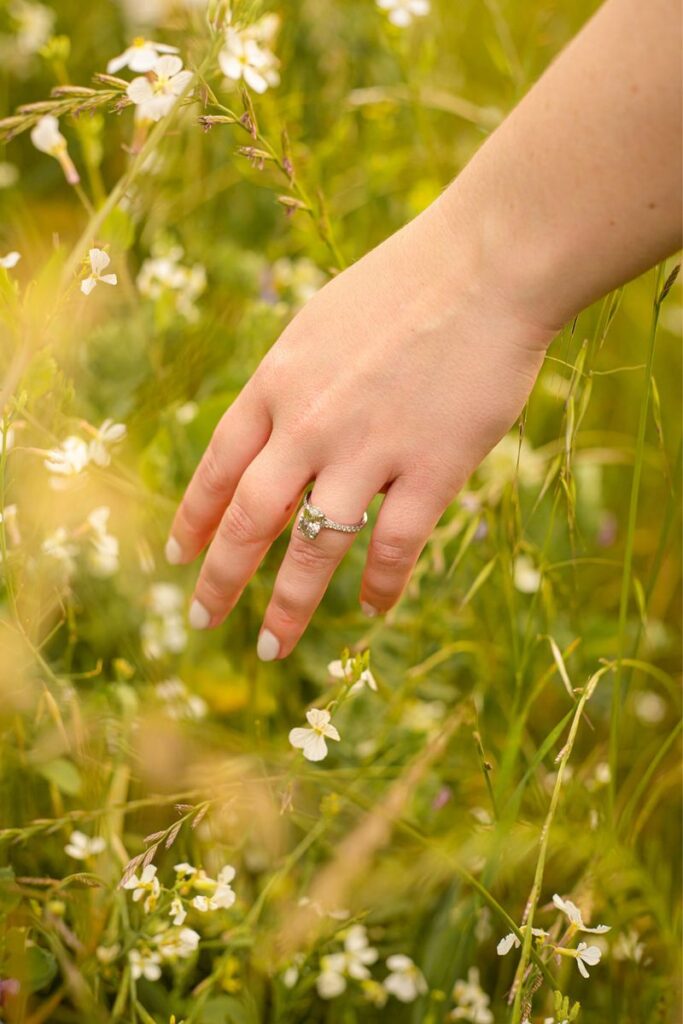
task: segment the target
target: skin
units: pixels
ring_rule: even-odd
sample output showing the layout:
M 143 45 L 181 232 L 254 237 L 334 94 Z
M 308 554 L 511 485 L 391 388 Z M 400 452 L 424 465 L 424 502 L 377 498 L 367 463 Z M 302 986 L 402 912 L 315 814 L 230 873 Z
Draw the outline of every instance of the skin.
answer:
M 275 538 L 286 528 L 309 482 L 314 480 L 312 501 L 336 521 L 355 523 L 378 492 L 385 494 L 372 534 L 360 592 L 361 608 L 371 616 L 395 605 L 436 522 L 475 468 L 519 416 L 554 335 L 563 323 L 592 301 L 677 250 L 681 242 L 681 103 L 680 8 L 674 0 L 608 0 L 435 203 L 317 293 L 286 329 L 221 420 L 178 509 L 166 549 L 173 564 L 190 562 L 208 545 L 189 612 L 195 628 L 216 628 L 229 614 Z M 286 657 L 296 645 L 354 537 L 324 529 L 313 543 L 293 529 L 258 639 L 257 651 L 264 660 Z

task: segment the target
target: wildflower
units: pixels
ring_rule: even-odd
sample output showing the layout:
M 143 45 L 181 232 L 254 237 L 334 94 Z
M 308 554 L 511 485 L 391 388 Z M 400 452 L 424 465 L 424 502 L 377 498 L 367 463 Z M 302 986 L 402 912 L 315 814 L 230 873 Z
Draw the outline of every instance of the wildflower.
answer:
M 293 728 L 289 734 L 289 741 L 292 746 L 303 750 L 304 757 L 310 761 L 321 761 L 327 756 L 327 745 L 325 741 L 326 737 L 339 742 L 340 737 L 336 728 L 330 724 L 331 716 L 329 710 L 312 708 L 305 714 L 311 728 Z
M 55 19 L 55 13 L 46 5 L 25 0 L 15 0 L 10 6 L 10 12 L 15 24 L 13 32 L 14 43 L 21 56 L 25 57 L 37 53 L 51 36 Z
M 143 870 L 141 875 L 133 874 L 123 885 L 123 889 L 133 890 L 133 901 L 137 902 L 144 899 L 143 905 L 145 912 L 150 913 L 156 905 L 160 892 L 160 883 L 156 876 L 157 870 L 156 866 L 149 864 Z
M 161 976 L 161 956 L 157 951 L 133 949 L 128 954 L 132 978 L 137 981 L 142 976 L 150 981 L 157 981 Z
M 156 122 L 169 113 L 192 79 L 192 72 L 183 68 L 182 60 L 174 55 L 164 55 L 157 60 L 149 71 L 151 77 L 143 76 L 135 78 L 128 86 L 126 91 L 129 98 L 136 106 L 136 117 L 139 122 Z
M 21 258 L 21 254 L 16 251 L 11 251 L 3 257 L 0 257 L 0 267 L 7 269 L 11 269 L 17 265 Z
M 387 958 L 386 965 L 390 973 L 383 983 L 386 991 L 394 996 L 403 1003 L 410 1003 L 427 992 L 428 988 L 426 981 L 421 971 L 408 956 L 401 954 L 395 954 Z
M 107 65 L 107 74 L 115 74 L 124 68 L 128 68 L 137 73 L 143 74 L 152 70 L 161 54 L 175 54 L 179 52 L 177 47 L 151 41 L 137 36 L 130 46 L 119 55 L 111 59 Z
M 88 523 L 91 529 L 89 557 L 90 568 L 94 575 L 105 578 L 114 574 L 119 569 L 119 543 L 117 538 L 108 532 L 107 527 L 110 514 L 110 509 L 104 505 L 92 511 L 88 517 Z
M 641 963 L 645 949 L 644 945 L 640 942 L 638 932 L 634 929 L 630 929 L 628 933 L 621 933 L 618 938 L 613 949 L 613 954 L 616 960 L 631 960 L 636 963 Z
M 69 840 L 64 849 L 66 854 L 71 857 L 78 860 L 85 860 L 102 852 L 106 847 L 105 840 L 101 837 L 89 837 L 80 831 L 76 830 L 71 833 Z
M 107 283 L 112 286 L 117 285 L 117 275 L 112 273 L 103 274 L 102 271 L 106 269 L 110 263 L 110 257 L 106 252 L 98 248 L 91 248 L 89 251 L 89 260 L 91 272 L 86 278 L 81 281 L 81 292 L 86 296 L 90 294 L 99 282 Z
M 296 308 L 304 305 L 325 283 L 327 278 L 313 261 L 305 257 L 295 260 L 283 257 L 276 260 L 272 266 L 272 285 L 278 294 L 290 300 L 292 306 Z M 270 289 L 270 296 L 273 299 L 277 298 Z M 289 307 L 284 304 L 284 312 Z M 267 293 L 264 298 L 269 298 Z
M 187 913 L 180 897 L 177 896 L 173 898 L 169 911 L 169 915 L 173 920 L 173 924 L 176 926 L 180 926 L 184 923 Z
M 190 928 L 167 928 L 155 937 L 155 942 L 162 959 L 172 961 L 178 959 L 187 959 L 195 952 L 198 947 L 200 939 L 199 933 Z
M 335 660 L 328 664 L 327 669 L 332 678 L 348 681 L 353 677 L 354 672 L 352 660 L 347 660 L 346 665 L 340 660 Z M 355 693 L 362 689 L 366 686 L 376 693 L 378 688 L 375 678 L 369 668 L 363 669 L 358 679 L 350 688 L 349 694 Z
M 513 948 L 519 948 L 521 944 L 519 937 L 514 933 L 509 933 L 499 941 L 496 948 L 499 956 L 505 956 Z M 547 937 L 549 933 L 541 929 L 533 928 L 531 930 L 533 936 L 541 938 Z M 523 936 L 528 926 L 522 925 L 519 930 Z
M 235 903 L 236 895 L 230 884 L 236 876 L 236 870 L 230 865 L 226 865 L 221 870 L 216 880 L 209 877 L 204 871 L 200 871 L 193 875 L 192 882 L 193 887 L 201 892 L 192 901 L 193 907 L 201 912 L 206 912 L 219 909 L 228 909 Z
M 166 704 L 166 712 L 170 718 L 177 720 L 181 719 L 200 720 L 206 716 L 208 709 L 206 702 L 198 695 L 189 693 L 184 683 L 178 677 L 174 677 L 156 684 L 155 689 L 156 694 Z
M 89 449 L 87 444 L 81 439 L 75 436 L 69 436 L 62 443 L 60 447 L 47 451 L 44 463 L 45 468 L 51 473 L 63 476 L 71 476 L 78 475 L 87 465 L 89 461 Z
M 251 26 L 241 29 L 230 26 L 226 29 L 224 45 L 218 56 L 219 65 L 225 76 L 234 81 L 243 80 L 255 93 L 263 94 L 269 86 L 278 86 L 280 79 L 278 68 L 280 62 L 267 47 L 273 40 L 279 26 L 279 19 L 273 15 L 268 15 Z
M 575 958 L 579 971 L 585 979 L 589 979 L 589 973 L 586 966 L 596 966 L 600 961 L 602 953 L 599 947 L 595 945 L 589 946 L 583 941 L 578 944 L 576 949 L 558 946 L 554 947 L 554 953 L 560 956 Z
M 174 865 L 174 870 L 179 877 L 179 879 L 188 879 L 197 873 L 197 869 L 193 866 L 186 862 L 182 862 Z
M 76 567 L 75 559 L 78 553 L 78 546 L 69 539 L 69 535 L 64 527 L 60 527 L 42 541 L 41 551 L 58 562 L 68 577 L 72 575 Z
M 108 447 L 119 442 L 125 437 L 127 429 L 124 423 L 116 423 L 110 419 L 105 419 L 99 428 L 95 431 L 95 435 L 89 444 L 89 460 L 101 467 L 107 467 L 111 462 L 111 455 Z
M 479 972 L 476 967 L 471 967 L 468 972 L 467 981 L 460 979 L 455 983 L 453 994 L 456 1006 L 450 1015 L 450 1019 L 468 1021 L 472 1024 L 493 1024 L 494 1018 L 489 1006 L 490 998 L 480 987 Z
M 100 945 L 96 948 L 96 956 L 99 962 L 106 965 L 112 963 L 119 955 L 121 951 L 121 947 L 119 943 L 115 943 L 110 946 Z
M 195 304 L 196 300 L 206 288 L 206 271 L 200 263 L 190 267 L 180 263 L 184 249 L 180 246 L 173 246 L 168 249 L 160 247 L 154 250 L 154 255 L 143 262 L 136 283 L 141 294 L 154 300 L 162 298 L 169 291 L 176 293 L 175 302 L 176 311 L 191 323 L 199 317 Z
M 78 172 L 69 155 L 66 140 L 59 130 L 59 123 L 57 118 L 52 115 L 45 115 L 39 119 L 30 134 L 31 141 L 38 150 L 52 156 L 59 162 L 68 183 L 72 185 L 78 184 L 80 180 Z
M 388 12 L 388 18 L 391 23 L 398 27 L 406 27 L 411 24 L 412 20 L 416 17 L 426 16 L 430 11 L 430 4 L 429 0 L 377 0 L 377 4 L 380 9 Z
M 364 980 L 370 978 L 369 965 L 375 963 L 378 957 L 377 950 L 369 946 L 365 927 L 361 925 L 354 925 L 344 934 L 344 951 L 321 957 L 321 971 L 316 982 L 317 991 L 321 998 L 327 999 L 336 997 L 345 990 L 347 977 L 357 980 Z
M 150 607 L 150 613 L 141 626 L 141 636 L 143 649 L 146 657 L 157 660 L 168 653 L 178 653 L 184 649 L 187 641 L 187 633 L 182 612 L 184 598 L 182 590 L 174 584 L 166 583 L 156 583 L 151 586 L 148 596 Z
M 566 915 L 570 923 L 570 931 L 572 934 L 578 931 L 587 933 L 598 934 L 604 934 L 610 931 L 610 926 L 602 925 L 592 928 L 586 926 L 583 921 L 581 911 L 572 901 L 563 899 L 557 894 L 553 894 L 553 904 Z
M 514 560 L 513 573 L 514 584 L 517 590 L 525 594 L 531 594 L 535 593 L 539 590 L 541 583 L 541 574 L 539 570 L 528 556 L 524 555 L 520 555 Z
M 179 406 L 175 412 L 175 417 L 178 423 L 182 425 L 187 425 L 195 419 L 199 411 L 199 407 L 195 401 L 189 401 Z

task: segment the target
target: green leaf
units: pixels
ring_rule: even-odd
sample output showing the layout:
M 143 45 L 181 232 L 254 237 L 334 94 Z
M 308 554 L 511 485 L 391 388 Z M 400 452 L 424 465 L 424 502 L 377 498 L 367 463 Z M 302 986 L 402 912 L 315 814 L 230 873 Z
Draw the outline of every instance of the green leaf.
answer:
M 36 945 L 27 946 L 25 953 L 26 977 L 26 983 L 30 990 L 34 992 L 46 987 L 53 981 L 57 973 L 57 966 L 54 956 L 46 950 Z
M 58 758 L 37 767 L 38 774 L 57 787 L 63 795 L 72 796 L 79 795 L 82 789 L 82 778 L 76 766 L 70 761 L 64 758 Z

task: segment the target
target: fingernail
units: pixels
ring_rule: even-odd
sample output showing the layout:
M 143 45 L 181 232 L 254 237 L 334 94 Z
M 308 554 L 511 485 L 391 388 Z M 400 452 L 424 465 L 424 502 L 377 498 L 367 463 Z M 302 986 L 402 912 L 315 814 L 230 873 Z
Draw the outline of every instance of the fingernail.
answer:
M 378 615 L 378 611 L 375 607 L 370 604 L 366 602 L 361 601 L 360 605 L 362 613 L 367 617 L 370 618 L 376 617 Z
M 173 536 L 169 537 L 165 546 L 165 556 L 168 563 L 172 565 L 180 564 L 182 557 L 182 550 L 177 540 Z
M 265 628 L 259 635 L 257 643 L 257 655 L 261 661 L 271 661 L 277 658 L 280 648 L 280 643 L 277 637 L 273 633 Z
M 207 628 L 211 619 L 211 614 L 199 601 L 193 600 L 190 607 L 188 616 L 191 627 L 198 630 L 202 630 Z

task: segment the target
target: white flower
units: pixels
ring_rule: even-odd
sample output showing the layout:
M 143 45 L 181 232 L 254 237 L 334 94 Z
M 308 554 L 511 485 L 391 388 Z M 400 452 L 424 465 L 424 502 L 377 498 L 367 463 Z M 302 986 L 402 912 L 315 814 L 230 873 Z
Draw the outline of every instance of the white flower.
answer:
M 499 956 L 505 956 L 513 948 L 519 948 L 521 944 L 520 940 L 515 933 L 509 933 L 500 940 L 496 948 Z M 532 928 L 532 935 L 536 937 L 547 937 L 549 933 L 541 929 Z M 519 930 L 522 935 L 525 933 L 527 926 L 521 926 Z
M 637 963 L 641 962 L 645 949 L 644 945 L 640 941 L 639 933 L 634 929 L 630 929 L 628 933 L 621 932 L 613 948 L 613 954 L 616 959 L 621 961 L 626 960 L 631 960 Z
M 86 278 L 81 281 L 81 291 L 86 296 L 90 294 L 99 282 L 106 283 L 113 286 L 117 285 L 117 275 L 112 273 L 103 274 L 102 271 L 106 269 L 110 263 L 110 257 L 106 252 L 98 248 L 91 248 L 89 251 L 89 260 L 91 272 Z
M 132 976 L 134 980 L 144 977 L 150 981 L 157 981 L 161 976 L 161 956 L 157 951 L 131 949 L 128 955 Z
M 59 130 L 59 123 L 57 118 L 52 115 L 45 115 L 39 119 L 30 134 L 31 141 L 37 149 L 57 159 L 64 172 L 67 182 L 73 185 L 78 184 L 80 180 L 78 173 L 68 153 L 66 140 Z
M 106 847 L 105 840 L 101 837 L 89 837 L 80 831 L 76 830 L 71 833 L 69 840 L 64 849 L 66 854 L 74 859 L 85 860 L 89 857 L 94 856 L 102 852 Z
M 138 120 L 156 122 L 169 113 L 178 99 L 185 91 L 193 76 L 189 70 L 183 70 L 182 60 L 174 55 L 166 55 L 159 58 L 149 72 L 152 77 L 137 77 L 128 85 L 127 94 L 136 107 L 136 116 Z
M 114 74 L 126 67 L 135 72 L 143 74 L 153 69 L 161 54 L 175 54 L 179 52 L 177 47 L 151 41 L 138 36 L 125 51 L 107 63 L 107 74 Z
M 89 461 L 89 449 L 87 444 L 81 439 L 75 436 L 69 436 L 64 440 L 59 448 L 48 450 L 44 462 L 45 468 L 52 473 L 64 476 L 73 476 L 79 474 L 87 465 Z
M 515 559 L 513 568 L 514 584 L 517 590 L 525 594 L 530 594 L 535 593 L 539 590 L 541 583 L 541 574 L 539 570 L 528 556 L 524 555 L 520 555 Z
M 197 869 L 192 865 L 186 862 L 182 862 L 174 865 L 174 871 L 183 879 L 188 879 L 197 873 Z
M 48 40 L 52 32 L 56 13 L 43 4 L 31 2 L 27 0 L 15 0 L 10 6 L 10 13 L 16 24 L 13 34 L 15 45 L 22 55 L 29 55 L 37 53 Z
M 119 543 L 117 538 L 108 532 L 107 525 L 111 510 L 106 506 L 101 506 L 92 511 L 88 517 L 88 523 L 91 529 L 90 540 L 90 549 L 88 553 L 88 559 L 91 572 L 96 576 L 105 578 L 114 574 L 119 569 Z
M 195 419 L 199 411 L 199 407 L 196 402 L 190 401 L 180 405 L 175 412 L 176 421 L 182 425 L 187 425 Z
M 601 950 L 596 946 L 589 946 L 584 942 L 580 942 L 577 948 L 574 952 L 576 957 L 577 967 L 584 978 L 589 978 L 589 973 L 586 966 L 595 966 L 600 962 L 601 956 Z
M 563 899 L 557 894 L 553 894 L 553 904 L 566 915 L 570 923 L 572 932 L 578 931 L 587 933 L 598 934 L 604 934 L 610 931 L 610 926 L 602 925 L 592 928 L 586 926 L 583 921 L 581 911 L 572 901 Z
M 150 608 L 150 614 L 141 625 L 141 639 L 145 656 L 152 659 L 159 659 L 170 653 L 178 653 L 185 648 L 187 641 L 187 633 L 182 612 L 184 598 L 182 590 L 174 584 L 166 583 L 156 583 L 151 586 L 148 597 Z
M 185 266 L 180 263 L 183 255 L 182 246 L 173 246 L 165 251 L 157 249 L 155 255 L 143 262 L 136 281 L 139 291 L 146 297 L 157 300 L 170 290 L 176 292 L 175 305 L 177 312 L 191 322 L 196 321 L 198 314 L 195 304 L 196 300 L 206 288 L 206 271 L 202 265 Z
M 292 746 L 303 750 L 304 757 L 310 761 L 319 761 L 324 759 L 328 753 L 325 737 L 339 742 L 340 737 L 336 728 L 330 724 L 331 715 L 328 710 L 312 708 L 305 714 L 311 728 L 293 728 L 289 734 L 289 741 Z
M 399 27 L 405 27 L 409 25 L 415 17 L 426 16 L 430 11 L 430 4 L 429 0 L 377 0 L 377 4 L 380 9 L 388 12 L 388 18 L 391 23 Z
M 21 258 L 21 254 L 16 251 L 11 251 L 3 257 L 0 257 L 0 267 L 7 269 L 11 269 L 17 265 Z
M 178 929 L 172 928 L 163 931 L 154 938 L 161 957 L 165 960 L 185 959 L 191 956 L 198 947 L 200 936 L 195 930 L 187 927 Z
M 371 977 L 367 966 L 375 963 L 378 957 L 377 950 L 368 945 L 366 929 L 361 925 L 354 925 L 344 934 L 344 951 L 321 957 L 321 972 L 316 981 L 317 991 L 321 998 L 327 999 L 334 998 L 345 990 L 347 976 L 356 980 L 363 980 Z
M 192 880 L 194 887 L 203 890 L 202 894 L 195 896 L 192 902 L 193 907 L 201 912 L 208 912 L 213 910 L 230 908 L 236 900 L 236 895 L 230 884 L 235 877 L 235 869 L 230 865 L 226 865 L 221 870 L 216 880 L 209 877 L 202 871 L 196 873 Z
M 180 587 L 175 584 L 163 582 L 152 584 L 149 591 L 149 601 L 152 611 L 156 614 L 162 616 L 170 614 L 181 609 L 184 602 L 184 597 L 183 592 Z
M 169 915 L 172 917 L 174 926 L 180 926 L 184 923 L 187 913 L 180 897 L 175 896 L 173 899 L 169 911 Z
M 181 719 L 200 720 L 206 716 L 208 709 L 206 702 L 198 695 L 189 693 L 184 683 L 178 677 L 174 677 L 156 684 L 155 689 L 156 694 L 166 705 L 166 712 L 170 718 L 177 720 Z
M 489 1008 L 490 1002 L 489 996 L 481 989 L 478 970 L 475 966 L 469 969 L 467 981 L 460 979 L 455 983 L 453 994 L 456 1006 L 451 1015 L 452 1020 L 467 1020 L 472 1024 L 493 1024 L 494 1020 L 492 1012 Z
M 143 870 L 141 875 L 134 874 L 122 885 L 124 889 L 133 890 L 133 901 L 137 902 L 144 899 L 143 905 L 145 912 L 150 913 L 156 905 L 160 892 L 160 884 L 156 875 L 157 867 L 149 863 Z
M 125 424 L 117 423 L 110 419 L 106 419 L 95 432 L 95 437 L 89 442 L 89 460 L 101 467 L 107 467 L 111 462 L 111 455 L 108 447 L 119 442 L 125 437 L 127 430 Z
M 78 546 L 70 539 L 65 527 L 60 527 L 42 541 L 41 549 L 43 553 L 57 561 L 69 577 L 74 572 L 76 567 L 75 559 L 78 553 Z
M 422 973 L 409 956 L 401 954 L 395 954 L 387 958 L 386 965 L 391 972 L 384 981 L 384 987 L 387 992 L 393 995 L 400 1001 L 404 1003 L 410 1003 L 427 992 L 428 988 L 426 981 Z
M 353 668 L 351 660 L 347 661 L 345 668 L 341 660 L 335 660 L 328 664 L 327 669 L 332 678 L 349 681 L 353 675 Z M 349 694 L 355 693 L 361 690 L 366 686 L 373 691 L 377 692 L 377 683 L 371 671 L 368 667 L 362 671 L 358 679 L 349 690 Z
M 119 943 L 115 943 L 111 946 L 99 945 L 96 949 L 96 958 L 103 964 L 110 964 L 117 958 L 121 951 L 121 947 Z
M 219 65 L 224 74 L 233 81 L 244 80 L 247 85 L 257 93 L 262 94 L 270 86 L 278 86 L 280 79 L 278 69 L 279 61 L 267 47 L 272 43 L 279 27 L 279 18 L 275 15 L 267 15 L 253 25 L 240 29 L 230 26 L 226 29 L 225 43 L 218 56 Z

